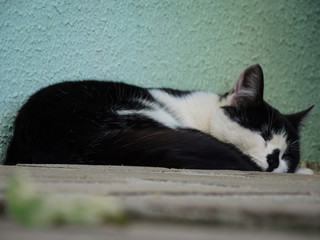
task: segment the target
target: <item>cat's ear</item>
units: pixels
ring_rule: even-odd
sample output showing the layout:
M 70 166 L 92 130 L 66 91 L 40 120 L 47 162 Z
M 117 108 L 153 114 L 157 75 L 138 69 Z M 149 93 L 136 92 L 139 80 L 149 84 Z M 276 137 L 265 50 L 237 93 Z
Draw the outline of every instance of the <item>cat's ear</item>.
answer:
M 252 105 L 261 103 L 263 100 L 263 95 L 264 81 L 262 68 L 257 64 L 249 67 L 241 74 L 236 82 L 232 91 L 232 95 L 231 106 L 237 107 L 244 106 Z
M 312 106 L 302 111 L 292 114 L 286 115 L 287 118 L 294 127 L 298 130 L 301 125 L 302 122 L 304 118 L 306 118 L 312 109 L 313 109 L 314 105 L 312 105 Z

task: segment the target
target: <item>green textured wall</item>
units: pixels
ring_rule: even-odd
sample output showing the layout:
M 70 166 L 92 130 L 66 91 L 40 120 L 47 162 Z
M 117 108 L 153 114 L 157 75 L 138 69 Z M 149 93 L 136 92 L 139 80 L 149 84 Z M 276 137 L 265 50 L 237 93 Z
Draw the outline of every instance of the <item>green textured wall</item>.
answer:
M 296 111 L 319 103 L 320 77 L 320 4 L 318 0 L 293 0 L 289 1 L 273 0 L 240 0 L 230 1 L 180 0 L 160 1 L 144 0 L 102 1 L 12 0 L 6 1 L 0 0 L 0 7 L 0 132 L 0 144 L 3 158 L 5 147 L 12 132 L 12 122 L 18 108 L 28 96 L 43 86 L 65 80 L 88 79 L 104 79 L 122 81 L 150 87 L 169 87 L 185 89 L 204 89 L 223 93 L 230 89 L 237 77 L 244 68 L 254 63 L 261 63 L 265 73 L 265 99 L 284 113 Z M 302 160 L 307 161 L 320 161 L 320 145 L 318 139 L 320 111 L 318 104 L 306 123 L 302 136 Z

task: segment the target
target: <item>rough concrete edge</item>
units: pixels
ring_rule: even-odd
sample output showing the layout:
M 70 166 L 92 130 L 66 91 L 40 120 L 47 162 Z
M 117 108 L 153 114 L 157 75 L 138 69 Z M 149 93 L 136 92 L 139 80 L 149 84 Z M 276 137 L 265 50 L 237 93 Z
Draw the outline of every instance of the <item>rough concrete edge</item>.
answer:
M 315 174 L 320 174 L 320 162 L 309 162 L 304 161 L 300 162 L 300 167 L 305 168 L 309 168 L 313 170 Z M 1 151 L 4 149 L 0 149 L 0 166 L 3 165 L 6 151 Z M 17 164 L 17 166 L 22 166 L 29 167 L 34 165 L 32 164 Z M 37 164 L 36 164 L 39 168 L 49 164 Z M 62 164 L 50 164 L 48 165 L 56 165 L 58 166 Z M 72 166 L 72 164 L 67 164 L 68 166 Z M 104 165 L 107 166 L 109 165 Z M 117 165 L 120 166 L 122 165 Z M 166 169 L 165 167 L 164 169 Z
M 309 232 L 320 232 L 320 216 L 315 216 L 311 217 L 305 216 L 301 218 L 297 216 L 278 213 L 273 213 L 264 215 L 260 215 L 253 212 L 243 211 L 229 211 L 225 209 L 216 209 L 215 213 L 201 212 L 202 213 L 196 212 L 179 215 L 175 212 L 161 211 L 142 212 L 136 209 L 127 209 L 127 210 L 132 221 L 144 221 L 157 223 L 158 222 L 187 224 L 215 227 L 223 227 L 243 229 L 264 229 L 281 230 L 306 233 Z

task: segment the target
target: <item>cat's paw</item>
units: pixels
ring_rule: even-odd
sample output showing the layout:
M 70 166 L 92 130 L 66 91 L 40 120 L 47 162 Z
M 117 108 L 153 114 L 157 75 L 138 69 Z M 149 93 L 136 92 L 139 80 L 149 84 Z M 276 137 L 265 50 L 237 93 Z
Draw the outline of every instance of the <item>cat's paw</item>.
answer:
M 295 172 L 295 174 L 300 174 L 311 175 L 315 173 L 311 170 L 312 169 L 307 168 L 298 168 Z

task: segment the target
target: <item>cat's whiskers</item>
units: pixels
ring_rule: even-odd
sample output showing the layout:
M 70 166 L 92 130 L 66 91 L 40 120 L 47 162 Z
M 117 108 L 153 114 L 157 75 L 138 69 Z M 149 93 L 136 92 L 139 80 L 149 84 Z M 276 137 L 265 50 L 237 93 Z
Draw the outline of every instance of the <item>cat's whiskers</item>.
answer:
M 298 145 L 299 144 L 299 140 L 297 140 L 290 142 L 289 146 L 290 145 L 291 146 Z

